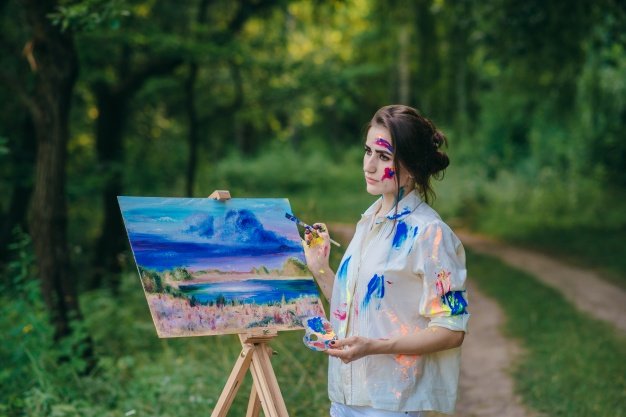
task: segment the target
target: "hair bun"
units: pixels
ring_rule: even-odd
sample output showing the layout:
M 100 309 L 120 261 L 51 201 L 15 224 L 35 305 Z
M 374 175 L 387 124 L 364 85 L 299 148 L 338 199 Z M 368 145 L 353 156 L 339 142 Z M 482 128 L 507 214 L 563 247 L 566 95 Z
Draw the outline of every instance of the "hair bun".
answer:
M 450 162 L 449 158 L 446 153 L 439 151 L 435 151 L 431 166 L 431 173 L 436 174 L 442 171 L 448 167 Z
M 437 149 L 443 145 L 445 141 L 445 137 L 441 131 L 435 130 L 432 137 L 432 141 L 435 148 L 436 149 Z

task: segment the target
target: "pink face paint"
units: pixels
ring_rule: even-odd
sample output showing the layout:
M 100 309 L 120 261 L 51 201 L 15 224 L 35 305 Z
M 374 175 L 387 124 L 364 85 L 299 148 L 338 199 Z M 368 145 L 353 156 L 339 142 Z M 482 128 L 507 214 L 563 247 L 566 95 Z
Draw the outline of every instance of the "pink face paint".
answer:
M 386 140 L 382 137 L 378 137 L 374 143 L 379 146 L 382 147 L 386 148 L 387 150 L 393 154 L 393 146 Z
M 381 181 L 385 180 L 386 179 L 391 179 L 394 177 L 395 173 L 395 172 L 393 169 L 389 168 L 385 168 L 383 178 L 382 176 Z

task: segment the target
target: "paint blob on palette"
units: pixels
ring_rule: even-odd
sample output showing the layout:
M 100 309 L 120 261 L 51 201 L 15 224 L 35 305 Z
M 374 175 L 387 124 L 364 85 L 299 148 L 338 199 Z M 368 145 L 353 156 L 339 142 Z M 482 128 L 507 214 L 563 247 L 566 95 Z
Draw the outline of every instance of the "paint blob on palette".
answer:
M 329 349 L 331 340 L 338 340 L 330 322 L 324 316 L 314 316 L 316 317 L 311 317 L 303 321 L 306 332 L 303 341 L 306 346 L 312 350 L 317 351 L 324 351 Z

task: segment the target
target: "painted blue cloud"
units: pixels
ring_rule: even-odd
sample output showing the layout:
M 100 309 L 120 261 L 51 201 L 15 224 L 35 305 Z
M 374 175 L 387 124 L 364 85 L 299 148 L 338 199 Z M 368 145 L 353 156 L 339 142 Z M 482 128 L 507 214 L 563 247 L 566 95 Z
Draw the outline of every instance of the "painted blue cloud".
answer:
M 204 237 L 209 238 L 213 237 L 215 231 L 214 224 L 215 218 L 210 215 L 199 214 L 191 217 L 190 221 L 191 225 L 185 230 L 185 233 L 197 235 Z
M 301 251 L 301 246 L 299 242 L 292 241 L 271 231 L 265 229 L 261 223 L 250 210 L 229 210 L 223 220 L 209 215 L 194 215 L 187 221 L 188 227 L 182 231 L 190 236 L 188 241 L 173 240 L 167 236 L 148 233 L 139 233 L 129 232 L 130 241 L 138 264 L 145 267 L 161 270 L 167 269 L 177 266 L 193 265 L 199 260 L 206 260 L 210 258 L 235 257 L 239 256 L 252 257 L 281 254 L 295 254 Z

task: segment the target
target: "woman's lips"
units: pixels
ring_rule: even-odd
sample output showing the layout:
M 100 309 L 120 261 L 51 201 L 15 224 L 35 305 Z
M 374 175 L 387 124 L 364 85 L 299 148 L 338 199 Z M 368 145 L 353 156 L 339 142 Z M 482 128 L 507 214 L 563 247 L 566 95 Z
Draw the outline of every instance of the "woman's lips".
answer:
M 365 178 L 366 182 L 369 184 L 374 184 L 378 182 L 379 181 L 366 177 Z

